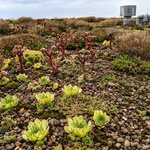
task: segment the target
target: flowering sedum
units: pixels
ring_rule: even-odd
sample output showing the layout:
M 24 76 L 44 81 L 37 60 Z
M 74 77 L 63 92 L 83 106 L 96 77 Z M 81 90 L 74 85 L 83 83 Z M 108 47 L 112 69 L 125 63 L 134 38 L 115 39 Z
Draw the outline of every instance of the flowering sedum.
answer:
M 92 125 L 90 120 L 87 125 L 86 121 L 82 118 L 84 117 L 80 116 L 78 117 L 74 117 L 73 119 L 69 118 L 68 119 L 68 126 L 65 126 L 64 129 L 68 134 L 69 132 L 69 136 L 70 136 L 72 140 L 79 140 L 84 137 L 88 135 L 88 134 L 92 129 Z
M 44 93 L 46 92 L 41 92 L 43 93 L 39 93 L 35 95 L 35 96 L 37 100 L 40 105 L 50 104 L 54 101 L 54 97 L 55 95 L 49 92 Z
M 46 120 L 44 120 L 40 121 L 39 119 L 35 119 L 35 121 L 33 122 L 29 122 L 28 126 L 28 130 L 23 132 L 23 136 L 22 134 L 23 139 L 27 140 L 28 141 L 42 141 L 48 133 L 49 131 L 48 121 Z
M 13 107 L 17 106 L 17 105 L 19 101 L 19 100 L 16 95 L 11 96 L 11 95 L 8 94 L 6 97 L 1 99 L 0 104 L 0 109 L 7 110 L 5 109 L 9 109 Z
M 107 125 L 110 120 L 109 116 L 106 116 L 108 115 L 101 110 L 96 110 L 98 111 L 94 111 L 94 113 L 93 120 L 94 120 L 96 125 L 101 127 L 102 128 L 103 128 Z
M 67 87 L 66 84 L 63 89 L 62 87 L 62 90 L 64 94 L 65 97 L 70 97 L 79 95 L 82 91 L 82 89 L 76 86 L 72 86 L 70 83 Z

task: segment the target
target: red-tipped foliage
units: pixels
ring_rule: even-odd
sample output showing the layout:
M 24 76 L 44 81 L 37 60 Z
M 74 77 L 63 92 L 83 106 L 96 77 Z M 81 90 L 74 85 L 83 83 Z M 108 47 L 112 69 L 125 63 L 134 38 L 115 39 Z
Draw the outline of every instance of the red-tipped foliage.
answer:
M 19 59 L 19 64 L 20 72 L 23 73 L 25 72 L 24 63 L 23 53 L 25 52 L 26 48 L 27 47 L 23 47 L 20 45 L 15 45 L 13 49 L 13 50 L 17 55 Z
M 60 72 L 56 66 L 55 65 L 52 59 L 52 55 L 53 51 L 54 50 L 58 47 L 56 46 L 52 46 L 50 49 L 42 48 L 42 52 L 43 50 L 48 57 L 49 57 L 49 62 L 53 72 L 51 72 L 55 75 L 59 73 Z

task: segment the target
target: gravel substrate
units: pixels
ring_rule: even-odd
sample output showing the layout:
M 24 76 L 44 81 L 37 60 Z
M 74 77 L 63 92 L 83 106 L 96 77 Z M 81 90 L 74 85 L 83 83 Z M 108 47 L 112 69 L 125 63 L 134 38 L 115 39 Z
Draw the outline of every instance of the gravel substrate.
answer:
M 20 73 L 9 70 L 8 78 L 18 83 L 23 86 L 19 88 L 5 90 L 5 86 L 1 87 L 0 99 L 5 97 L 8 94 L 15 94 L 19 97 L 20 101 L 17 107 L 5 114 L 2 114 L 1 122 L 5 122 L 10 117 L 13 121 L 13 125 L 4 133 L 0 133 L 0 141 L 9 136 L 16 136 L 15 140 L 5 143 L 0 143 L 0 150 L 30 150 L 37 149 L 34 142 L 27 142 L 22 137 L 22 132 L 27 129 L 28 122 L 36 120 L 34 118 L 40 118 L 41 113 L 37 112 L 36 105 L 36 100 L 33 95 L 38 92 L 47 91 L 55 93 L 55 104 L 57 108 L 56 110 L 45 109 L 44 112 L 47 112 L 47 116 L 41 118 L 43 119 L 47 119 L 49 123 L 50 129 L 47 140 L 42 147 L 43 150 L 76 150 L 74 149 L 83 150 L 102 150 L 106 149 L 113 150 L 117 149 L 120 150 L 150 150 L 150 76 L 141 75 L 133 76 L 122 72 L 116 71 L 111 68 L 111 61 L 119 54 L 108 50 L 104 53 L 105 50 L 98 50 L 95 61 L 95 71 L 90 71 L 89 66 L 89 61 L 86 65 L 86 71 L 88 78 L 86 81 L 79 83 L 78 78 L 82 73 L 81 69 L 77 71 L 77 68 L 81 68 L 79 63 L 73 65 L 68 61 L 71 57 L 72 52 L 68 52 L 68 54 L 63 62 L 57 64 L 61 72 L 56 76 L 51 75 L 50 71 L 40 70 L 38 71 L 50 77 L 50 84 L 47 85 L 36 91 L 27 91 L 27 85 L 29 81 L 22 83 L 17 82 L 15 76 Z M 90 106 L 87 110 L 82 110 L 82 104 L 86 103 L 81 100 L 76 108 L 75 101 L 72 105 L 66 102 L 64 104 L 64 109 L 62 108 L 63 104 L 59 101 L 62 96 L 62 92 L 61 90 L 63 86 L 69 84 L 76 85 L 82 88 L 82 94 L 90 97 L 89 101 L 94 97 L 105 102 L 106 108 L 106 112 L 110 117 L 110 121 L 106 127 L 102 129 L 95 126 L 90 112 L 92 109 L 91 101 L 86 104 Z M 67 125 L 67 117 L 72 117 L 75 115 L 81 115 L 82 111 L 83 111 L 83 116 L 87 121 L 92 120 L 93 128 L 91 134 L 93 141 L 92 145 L 85 144 L 80 141 L 78 142 L 73 142 L 64 130 L 64 126 Z M 32 69 L 26 73 L 29 77 L 30 81 L 33 80 L 35 71 Z M 52 83 L 58 82 L 59 88 L 55 90 L 52 89 Z M 115 79 L 104 79 L 104 77 L 110 75 L 115 77 Z M 98 108 L 99 104 L 95 102 L 94 109 Z M 147 111 L 143 116 L 141 113 L 142 111 Z M 106 56 L 102 60 L 102 55 Z M 113 59 L 108 60 L 108 56 Z M 67 62 L 69 66 L 65 66 Z M 35 78 L 36 82 L 39 78 Z

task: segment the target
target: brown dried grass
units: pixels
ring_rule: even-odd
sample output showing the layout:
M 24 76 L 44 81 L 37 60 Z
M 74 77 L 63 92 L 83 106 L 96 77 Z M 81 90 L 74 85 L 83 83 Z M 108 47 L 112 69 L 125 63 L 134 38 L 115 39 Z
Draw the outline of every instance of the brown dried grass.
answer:
M 118 45 L 118 52 L 121 54 L 127 54 L 131 56 L 136 56 L 146 60 L 150 60 L 150 32 L 146 31 L 137 31 L 130 30 L 130 31 L 125 33 L 125 32 L 121 34 L 123 35 L 118 35 L 117 39 Z

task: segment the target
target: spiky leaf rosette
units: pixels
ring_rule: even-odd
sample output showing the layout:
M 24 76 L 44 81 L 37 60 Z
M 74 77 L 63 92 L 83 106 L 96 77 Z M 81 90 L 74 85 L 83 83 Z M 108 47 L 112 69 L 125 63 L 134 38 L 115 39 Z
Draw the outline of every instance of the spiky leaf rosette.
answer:
M 9 109 L 16 106 L 18 104 L 19 100 L 16 95 L 11 96 L 11 95 L 8 94 L 5 98 L 1 99 L 0 104 L 0 108 L 4 110 Z
M 44 76 L 40 78 L 39 81 L 40 85 L 47 85 L 50 81 L 50 80 L 48 76 Z
M 28 126 L 28 130 L 24 131 L 22 136 L 23 138 L 24 139 L 28 141 L 39 141 L 43 140 L 46 135 L 47 135 L 49 130 L 48 122 L 49 121 L 45 120 L 40 121 L 39 119 L 35 119 L 35 121 L 33 122 L 29 122 Z
M 21 82 L 25 82 L 28 77 L 29 76 L 24 73 L 22 75 L 20 72 L 20 74 L 16 76 L 17 80 Z
M 64 129 L 68 134 L 69 132 L 69 134 L 71 138 L 71 139 L 75 140 L 76 139 L 80 139 L 84 137 L 92 130 L 92 125 L 90 120 L 87 124 L 86 121 L 82 118 L 84 117 L 80 116 L 78 117 L 74 117 L 73 119 L 69 118 L 68 119 L 68 126 L 65 126 Z
M 0 87 L 2 84 L 2 86 L 7 84 L 9 82 L 9 78 L 8 78 L 4 76 L 0 79 Z
M 101 127 L 102 128 L 103 128 L 107 125 L 110 120 L 109 116 L 106 116 L 108 115 L 101 110 L 98 110 L 94 111 L 93 121 L 94 120 L 96 125 Z
M 55 94 L 49 93 L 51 92 L 45 92 L 47 93 L 43 92 L 41 93 L 39 93 L 35 95 L 35 96 L 37 100 L 40 105 L 51 104 L 54 100 Z
M 65 97 L 70 97 L 78 95 L 82 92 L 82 89 L 76 86 L 77 85 L 73 86 L 70 84 L 67 86 L 65 85 L 63 89 L 62 87 L 62 90 L 64 94 Z

